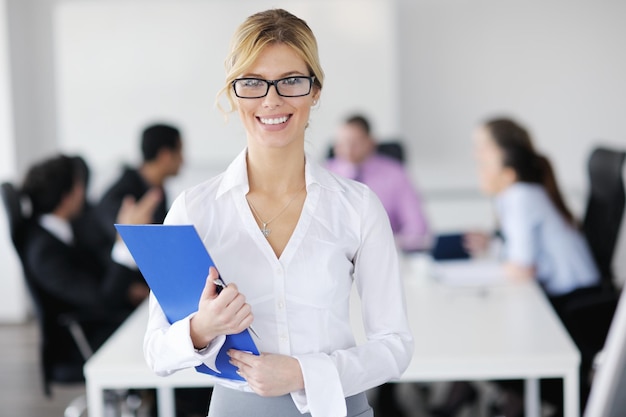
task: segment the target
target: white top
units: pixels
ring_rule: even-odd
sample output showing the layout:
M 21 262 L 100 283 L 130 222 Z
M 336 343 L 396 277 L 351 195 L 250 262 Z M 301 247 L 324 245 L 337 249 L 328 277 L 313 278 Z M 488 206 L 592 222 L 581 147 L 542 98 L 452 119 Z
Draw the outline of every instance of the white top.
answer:
M 67 245 L 71 245 L 74 239 L 74 234 L 70 223 L 66 220 L 60 217 L 53 214 L 47 213 L 49 214 L 44 214 L 39 218 L 39 222 L 40 226 L 46 230 L 51 234 L 59 240 Z
M 558 211 L 541 185 L 517 182 L 496 196 L 496 208 L 504 238 L 504 248 L 506 260 L 526 266 L 535 266 L 537 278 L 550 296 L 562 295 L 579 288 L 590 286 L 599 283 L 599 274 L 587 243 L 582 234 L 568 223 Z
M 380 201 L 367 186 L 331 174 L 307 155 L 305 171 L 307 195 L 299 221 L 281 257 L 277 258 L 256 223 L 245 198 L 249 190 L 244 150 L 222 174 L 185 191 L 174 202 L 165 220 L 166 224 L 194 224 L 225 281 L 235 283 L 253 309 L 255 330 L 262 339 L 255 340 L 260 351 L 290 355 L 298 359 L 303 372 L 305 389 L 290 394 L 301 413 L 310 412 L 314 417 L 346 415 L 345 397 L 357 394 L 400 376 L 410 362 L 413 350 L 413 341 L 407 320 L 403 288 L 399 273 L 398 256 L 388 218 Z M 216 338 L 203 352 L 194 350 L 189 333 L 189 317 L 170 326 L 155 298 L 151 294 L 149 323 L 144 343 L 144 353 L 149 364 L 160 376 L 204 363 L 211 368 L 225 337 Z M 362 313 L 367 341 L 357 347 L 350 324 L 350 294 L 353 281 L 364 307 Z M 243 390 L 250 391 L 246 383 L 216 378 L 212 382 Z

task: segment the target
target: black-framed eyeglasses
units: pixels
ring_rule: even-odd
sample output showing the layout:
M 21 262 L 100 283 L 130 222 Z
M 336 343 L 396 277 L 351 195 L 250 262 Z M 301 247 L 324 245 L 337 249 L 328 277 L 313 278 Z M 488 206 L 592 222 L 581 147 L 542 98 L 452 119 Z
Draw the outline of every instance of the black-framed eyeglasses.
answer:
M 235 95 L 240 98 L 252 99 L 266 97 L 272 84 L 276 89 L 277 94 L 283 97 L 299 97 L 308 95 L 311 91 L 315 76 L 291 76 L 275 80 L 268 80 L 257 78 L 250 78 L 248 77 L 235 79 L 232 84 Z

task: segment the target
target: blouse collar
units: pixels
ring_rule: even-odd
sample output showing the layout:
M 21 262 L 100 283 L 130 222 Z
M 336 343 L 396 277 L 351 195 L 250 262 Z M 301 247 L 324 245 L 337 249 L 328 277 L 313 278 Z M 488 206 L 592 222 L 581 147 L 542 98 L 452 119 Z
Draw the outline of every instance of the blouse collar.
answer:
M 234 159 L 223 174 L 223 179 L 217 192 L 217 198 L 233 189 L 239 188 L 246 194 L 249 190 L 246 160 L 247 147 Z M 305 153 L 305 179 L 307 188 L 313 184 L 317 184 L 321 187 L 326 188 L 332 191 L 344 191 L 344 187 L 340 183 L 332 174 L 318 163 L 307 153 Z

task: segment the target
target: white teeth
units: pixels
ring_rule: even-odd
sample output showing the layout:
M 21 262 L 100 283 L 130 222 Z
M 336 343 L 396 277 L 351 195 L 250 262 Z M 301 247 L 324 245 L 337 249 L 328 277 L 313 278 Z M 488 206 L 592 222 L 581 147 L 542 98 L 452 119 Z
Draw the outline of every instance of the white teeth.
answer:
M 284 117 L 270 119 L 264 118 L 260 118 L 260 120 L 263 124 L 274 125 L 284 123 L 288 120 L 288 117 L 286 116 L 282 116 Z

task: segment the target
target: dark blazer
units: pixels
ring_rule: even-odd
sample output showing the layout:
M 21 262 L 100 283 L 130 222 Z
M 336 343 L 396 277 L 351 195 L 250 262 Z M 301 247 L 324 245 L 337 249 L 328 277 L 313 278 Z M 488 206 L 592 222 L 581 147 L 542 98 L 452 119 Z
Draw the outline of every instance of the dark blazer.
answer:
M 138 201 L 151 187 L 141 176 L 137 169 L 126 167 L 122 175 L 104 194 L 96 208 L 96 212 L 102 231 L 112 246 L 115 239 L 116 233 L 114 226 L 121 203 L 126 196 L 132 196 Z M 155 210 L 153 216 L 153 223 L 159 224 L 163 222 L 167 213 L 167 204 L 163 189 L 163 198 Z
M 35 298 L 39 314 L 44 320 L 47 333 L 55 335 L 47 342 L 54 343 L 54 355 L 69 360 L 81 360 L 80 355 L 66 328 L 60 325 L 59 317 L 64 313 L 77 313 L 89 319 L 84 327 L 88 339 L 93 349 L 97 349 L 130 313 L 134 309 L 128 299 L 128 288 L 133 281 L 143 278 L 137 271 L 116 263 L 109 258 L 106 262 L 92 252 L 73 245 L 67 245 L 58 239 L 33 220 L 25 229 L 22 251 L 23 262 L 29 287 Z

